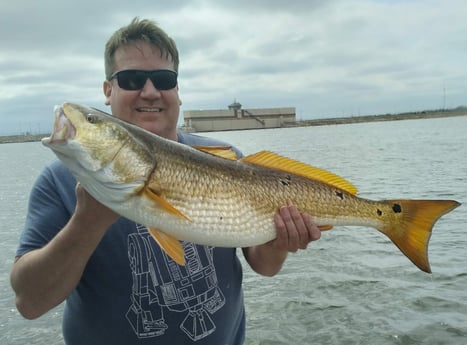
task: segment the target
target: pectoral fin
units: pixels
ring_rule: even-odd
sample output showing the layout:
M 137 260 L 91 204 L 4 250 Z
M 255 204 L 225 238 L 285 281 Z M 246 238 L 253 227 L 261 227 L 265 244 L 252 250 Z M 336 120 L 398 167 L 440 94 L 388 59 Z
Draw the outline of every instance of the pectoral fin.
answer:
M 149 232 L 154 239 L 167 255 L 175 261 L 178 265 L 185 266 L 185 256 L 183 247 L 180 241 L 174 237 L 162 232 L 157 229 L 153 228 L 148 228 Z
M 157 207 L 171 214 L 185 219 L 189 221 L 191 221 L 191 219 L 177 209 L 166 200 L 162 197 L 157 194 L 152 190 L 150 188 L 146 187 L 143 192 L 145 196 L 146 196 L 153 201 L 154 201 Z

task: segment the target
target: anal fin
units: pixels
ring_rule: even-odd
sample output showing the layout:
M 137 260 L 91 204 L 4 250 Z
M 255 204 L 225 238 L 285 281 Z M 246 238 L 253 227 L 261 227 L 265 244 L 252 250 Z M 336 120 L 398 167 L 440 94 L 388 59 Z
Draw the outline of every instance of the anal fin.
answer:
M 185 266 L 185 256 L 183 247 L 180 241 L 174 237 L 165 233 L 154 228 L 149 227 L 148 230 L 151 235 L 154 239 L 167 255 L 175 261 L 178 265 Z
M 333 229 L 333 226 L 331 225 L 322 225 L 317 227 L 320 229 L 318 230 L 323 231 L 327 231 Z

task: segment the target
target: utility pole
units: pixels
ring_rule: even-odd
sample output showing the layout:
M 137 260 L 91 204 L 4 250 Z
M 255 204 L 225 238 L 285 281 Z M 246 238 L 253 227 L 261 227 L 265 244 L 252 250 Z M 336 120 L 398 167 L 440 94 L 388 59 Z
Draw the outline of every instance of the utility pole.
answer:
M 443 84 L 443 111 L 447 110 L 446 109 L 446 90 L 445 81 Z

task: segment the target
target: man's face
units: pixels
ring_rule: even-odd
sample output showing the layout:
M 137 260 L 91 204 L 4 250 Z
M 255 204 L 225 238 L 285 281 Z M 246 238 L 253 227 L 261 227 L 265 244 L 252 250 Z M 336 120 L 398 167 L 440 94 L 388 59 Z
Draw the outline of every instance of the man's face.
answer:
M 112 114 L 117 117 L 134 124 L 165 138 L 173 140 L 177 140 L 177 124 L 181 103 L 178 93 L 178 85 L 170 90 L 160 90 L 156 89 L 150 79 L 147 79 L 145 84 L 141 90 L 125 90 L 119 87 L 117 80 L 115 78 L 110 81 L 104 81 L 103 87 L 106 98 L 106 104 L 111 106 Z M 165 57 L 158 48 L 145 42 L 138 42 L 138 43 L 125 46 L 118 48 L 115 53 L 115 68 L 114 72 L 129 69 L 152 70 L 158 70 L 163 69 L 174 70 L 173 62 Z

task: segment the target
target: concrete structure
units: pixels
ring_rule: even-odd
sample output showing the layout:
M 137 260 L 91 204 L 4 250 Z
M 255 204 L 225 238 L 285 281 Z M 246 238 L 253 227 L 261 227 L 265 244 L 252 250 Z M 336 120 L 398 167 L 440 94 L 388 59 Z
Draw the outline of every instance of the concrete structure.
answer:
M 182 129 L 189 131 L 201 132 L 233 130 L 256 129 L 272 128 L 293 126 L 296 121 L 295 107 L 277 108 L 247 109 L 241 109 L 241 103 L 235 102 L 229 106 L 228 109 L 210 110 L 187 110 L 183 112 L 184 118 L 184 124 Z

